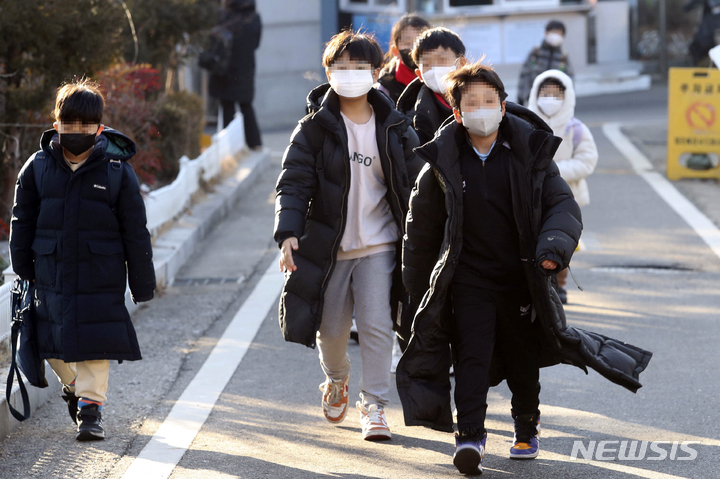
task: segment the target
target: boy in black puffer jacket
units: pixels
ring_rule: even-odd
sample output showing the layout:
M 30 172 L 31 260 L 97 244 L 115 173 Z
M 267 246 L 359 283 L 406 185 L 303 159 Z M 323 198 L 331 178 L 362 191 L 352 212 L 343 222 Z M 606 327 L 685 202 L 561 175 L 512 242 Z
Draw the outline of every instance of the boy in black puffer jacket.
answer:
M 383 412 L 389 398 L 394 319 L 399 298 L 404 291 L 400 274 L 400 244 L 411 185 L 420 169 L 420 163 L 411 150 L 418 145 L 417 138 L 407 119 L 396 110 L 386 95 L 372 88 L 380 71 L 382 52 L 376 41 L 368 35 L 345 31 L 332 38 L 325 50 L 322 60 L 330 83 L 315 88 L 308 97 L 309 113 L 296 128 L 284 157 L 277 185 L 274 238 L 282 250 L 281 269 L 286 271 L 286 281 L 281 295 L 279 318 L 285 339 L 318 349 L 325 380 L 321 385 L 323 414 L 330 423 L 338 425 L 345 417 L 348 410 L 350 365 L 346 350 L 354 311 L 359 334 L 362 360 L 359 409 L 364 440 L 386 440 L 392 437 Z
M 568 265 L 582 233 L 580 210 L 552 158 L 561 140 L 552 135 L 552 130 L 530 110 L 505 102 L 504 86 L 493 69 L 479 63 L 462 67 L 447 77 L 455 121 L 443 127 L 433 140 L 414 151 L 428 163 L 420 174 L 411 197 L 403 249 L 403 280 L 419 309 L 415 317 L 411 339 L 397 369 L 397 383 L 407 425 L 421 425 L 452 432 L 448 368 L 451 343 L 455 369 L 455 399 L 458 429 L 454 463 L 461 473 L 480 474 L 486 441 L 485 418 L 488 388 L 505 379 L 511 391 L 515 436 L 509 457 L 516 459 L 533 459 L 539 452 L 539 368 L 562 362 L 595 369 L 613 381 L 634 391 L 639 388 L 638 375 L 646 366 L 652 354 L 628 344 L 567 326 L 560 301 L 548 279 Z
M 47 360 L 63 385 L 63 398 L 67 401 L 70 415 L 77 424 L 77 440 L 102 440 L 105 436 L 101 418 L 108 385 L 109 360 L 140 360 L 141 356 L 133 325 L 125 305 L 126 284 L 128 280 L 134 302 L 151 301 L 156 286 L 150 235 L 146 227 L 146 213 L 137 178 L 128 161 L 136 152 L 134 143 L 125 136 L 101 124 L 105 100 L 96 84 L 82 79 L 60 87 L 56 98 L 54 130 L 45 131 L 40 140 L 41 149 L 28 160 L 19 173 L 16 186 L 10 237 L 11 266 L 21 279 L 34 282 L 34 316 L 40 356 Z
M 437 131 L 445 121 L 452 117 L 452 109 L 450 105 L 445 79 L 447 74 L 464 65 L 467 61 L 464 56 L 466 50 L 462 41 L 456 33 L 444 27 L 437 27 L 424 31 L 417 39 L 411 56 L 418 66 L 415 72 L 418 78 L 412 81 L 404 90 L 397 102 L 398 110 L 409 117 L 418 136 L 420 143 L 424 144 L 432 139 Z

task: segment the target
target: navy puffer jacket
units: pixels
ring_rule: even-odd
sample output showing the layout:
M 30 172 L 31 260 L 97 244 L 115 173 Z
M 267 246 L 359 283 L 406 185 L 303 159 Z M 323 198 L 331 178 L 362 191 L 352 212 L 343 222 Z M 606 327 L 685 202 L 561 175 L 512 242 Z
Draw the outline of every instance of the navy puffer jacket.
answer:
M 56 358 L 69 362 L 104 359 L 115 360 L 140 360 L 141 356 L 134 328 L 124 302 L 127 279 L 135 302 L 151 300 L 156 286 L 150 235 L 146 227 L 146 213 L 137 178 L 128 161 L 137 152 L 134 143 L 119 132 L 107 128 L 97 137 L 94 151 L 74 173 L 64 161 L 58 134 L 53 130 L 46 131 L 41 137 L 41 147 L 46 156 L 40 184 L 36 185 L 35 172 L 37 152 L 28 160 L 19 173 L 16 187 L 10 238 L 10 250 L 13 269 L 22 279 L 35 280 L 35 315 L 40 354 L 44 358 Z M 109 159 L 121 160 L 122 170 L 121 186 L 115 210 L 110 206 L 108 174 Z

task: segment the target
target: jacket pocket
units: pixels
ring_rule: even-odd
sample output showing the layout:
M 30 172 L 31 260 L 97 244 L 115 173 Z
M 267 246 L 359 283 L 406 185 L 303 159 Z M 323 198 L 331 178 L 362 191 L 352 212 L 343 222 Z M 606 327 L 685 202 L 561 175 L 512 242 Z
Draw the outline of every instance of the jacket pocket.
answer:
M 126 284 L 126 268 L 123 244 L 119 241 L 107 241 L 89 240 L 88 245 L 91 255 L 91 265 L 90 272 L 91 288 L 93 291 L 104 290 L 111 290 L 124 291 Z
M 57 265 L 57 240 L 50 238 L 36 237 L 31 247 L 34 252 L 34 263 L 36 284 L 52 288 L 56 285 Z

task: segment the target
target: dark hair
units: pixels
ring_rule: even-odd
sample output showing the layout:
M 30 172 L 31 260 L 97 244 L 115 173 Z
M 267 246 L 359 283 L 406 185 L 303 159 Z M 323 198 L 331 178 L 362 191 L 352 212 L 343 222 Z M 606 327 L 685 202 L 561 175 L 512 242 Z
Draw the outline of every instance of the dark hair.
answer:
M 563 35 L 563 37 L 566 33 L 566 29 L 565 26 L 561 21 L 555 20 L 550 20 L 546 26 L 545 31 L 547 32 L 553 30 L 561 30 Z
M 373 68 L 380 68 L 383 64 L 383 52 L 374 35 L 362 32 L 354 32 L 350 28 L 334 35 L 326 45 L 323 55 L 322 64 L 327 69 L 347 51 L 351 60 L 369 62 Z
M 433 27 L 432 25 L 424 18 L 416 14 L 404 14 L 393 26 L 391 32 L 391 41 L 390 46 L 397 46 L 403 31 L 408 27 L 418 28 L 422 32 Z
M 547 78 L 539 85 L 538 92 L 543 89 L 543 87 L 552 85 L 555 86 L 559 87 L 559 88 L 561 92 L 565 92 L 566 88 L 564 84 L 559 80 L 556 78 Z
M 227 0 L 226 4 L 226 8 L 229 10 L 241 12 L 242 11 L 254 11 L 256 7 L 255 0 Z
M 480 61 L 474 63 L 470 63 L 448 74 L 447 79 L 447 91 L 449 95 L 450 106 L 459 110 L 463 91 L 469 85 L 473 83 L 483 83 L 488 85 L 496 90 L 501 101 L 504 101 L 507 96 L 502 81 L 492 67 L 484 64 Z
M 411 55 L 416 64 L 420 64 L 420 56 L 427 52 L 443 47 L 449 49 L 454 52 L 457 57 L 463 56 L 466 50 L 461 38 L 454 32 L 444 27 L 437 27 L 431 29 L 425 30 L 417 39 Z
M 62 85 L 57 92 L 53 114 L 56 121 L 80 121 L 84 123 L 100 123 L 102 120 L 105 101 L 102 93 L 98 84 L 86 78 L 81 78 Z

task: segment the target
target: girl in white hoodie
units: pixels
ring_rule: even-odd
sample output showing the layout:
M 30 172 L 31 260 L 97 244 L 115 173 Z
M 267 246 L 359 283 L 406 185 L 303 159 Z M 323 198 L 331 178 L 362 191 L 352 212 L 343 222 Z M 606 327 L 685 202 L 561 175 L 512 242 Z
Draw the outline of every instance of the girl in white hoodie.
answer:
M 574 117 L 576 101 L 572 78 L 558 70 L 548 70 L 535 78 L 529 99 L 528 108 L 539 115 L 553 130 L 555 136 L 561 137 L 563 141 L 556 152 L 554 159 L 558 166 L 561 175 L 571 188 L 577 202 L 581 207 L 590 203 L 588 186 L 585 180 L 595 169 L 598 159 L 598 151 L 591 132 L 587 126 Z M 564 288 L 567 278 L 567 269 L 556 275 L 560 287 L 558 292 L 563 303 L 567 303 L 567 296 Z

